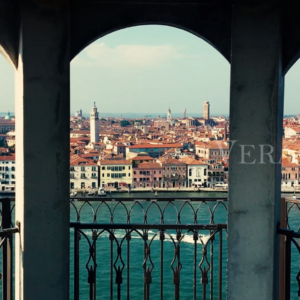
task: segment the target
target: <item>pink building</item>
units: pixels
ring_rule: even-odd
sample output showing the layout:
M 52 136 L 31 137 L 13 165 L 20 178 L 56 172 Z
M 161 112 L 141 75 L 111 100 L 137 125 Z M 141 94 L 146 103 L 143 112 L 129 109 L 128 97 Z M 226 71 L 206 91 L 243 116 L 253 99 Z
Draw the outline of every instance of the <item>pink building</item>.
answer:
M 162 166 L 158 163 L 148 162 L 142 162 L 144 163 L 140 163 L 137 167 L 133 168 L 133 188 L 140 187 L 151 187 L 155 188 L 160 186 L 159 183 L 161 183 L 163 179 L 163 170 Z
M 186 163 L 180 161 L 176 159 L 170 158 L 160 158 L 162 164 L 163 170 L 163 182 L 162 187 L 182 187 L 186 186 L 187 182 L 186 173 L 187 167 Z

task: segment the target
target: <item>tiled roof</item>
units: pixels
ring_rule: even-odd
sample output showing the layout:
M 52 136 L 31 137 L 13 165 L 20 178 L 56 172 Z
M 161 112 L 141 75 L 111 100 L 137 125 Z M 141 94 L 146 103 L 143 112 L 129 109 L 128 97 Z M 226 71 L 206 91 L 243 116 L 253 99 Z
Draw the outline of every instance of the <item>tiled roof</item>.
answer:
M 130 159 L 130 160 L 135 161 L 150 160 L 151 160 L 155 159 L 149 156 L 137 156 L 135 157 Z
M 139 169 L 162 169 L 162 167 L 159 163 L 143 162 L 142 164 L 141 162 L 138 166 Z
M 101 165 L 131 165 L 132 163 L 131 161 L 127 160 L 100 160 L 99 163 Z
M 15 155 L 13 154 L 9 155 L 0 156 L 0 161 L 14 161 L 15 159 Z
M 184 157 L 179 160 L 189 165 L 207 165 L 207 164 L 201 161 L 195 159 L 191 157 Z
M 183 146 L 180 144 L 137 144 L 135 145 L 127 147 L 130 149 L 150 148 L 180 148 Z

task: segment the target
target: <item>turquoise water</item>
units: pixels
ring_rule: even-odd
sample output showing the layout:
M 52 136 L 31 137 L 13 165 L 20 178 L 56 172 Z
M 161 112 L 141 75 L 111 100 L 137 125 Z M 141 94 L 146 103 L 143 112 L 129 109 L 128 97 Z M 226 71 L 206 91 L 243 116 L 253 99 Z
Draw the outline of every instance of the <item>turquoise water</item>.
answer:
M 99 237 L 96 246 L 96 299 L 110 299 L 110 242 L 107 233 L 103 232 Z M 144 287 L 144 271 L 143 267 L 144 257 L 144 243 L 141 237 L 135 232 L 130 242 L 130 299 L 143 299 Z M 180 272 L 180 299 L 193 299 L 194 242 L 191 232 L 182 240 L 180 252 L 182 268 Z M 163 276 L 164 299 L 174 299 L 173 273 L 170 265 L 174 257 L 174 247 L 171 237 L 166 237 L 164 245 Z M 154 238 L 151 245 L 151 256 L 154 266 L 152 273 L 152 282 L 150 286 L 150 299 L 160 299 L 160 239 Z M 80 243 L 80 299 L 89 299 L 88 273 L 86 268 L 86 264 L 89 258 L 89 248 L 86 240 L 82 235 Z M 292 272 L 291 276 L 292 284 L 291 299 L 297 299 L 298 285 L 296 279 L 299 268 L 299 255 L 296 248 L 292 245 Z M 213 274 L 213 299 L 218 299 L 218 271 L 219 237 L 217 234 L 214 244 L 213 257 L 214 261 Z M 178 197 L 220 197 L 226 196 L 226 193 L 160 193 L 159 196 Z M 125 266 L 123 272 L 123 282 L 121 286 L 122 299 L 127 299 L 127 243 L 125 240 L 121 253 Z M 202 258 L 203 244 L 198 240 L 197 245 L 197 299 L 202 299 L 202 284 L 200 283 L 201 273 L 198 266 Z M 226 233 L 223 231 L 223 282 L 222 297 L 226 300 L 226 274 L 227 246 Z M 73 299 L 73 293 L 74 287 L 73 282 L 74 266 L 73 262 L 74 248 L 74 234 L 71 228 L 70 278 L 70 299 Z M 290 228 L 297 231 L 300 224 L 300 212 L 295 206 L 289 214 Z M 210 220 L 210 213 L 208 207 L 202 206 L 197 215 L 199 224 L 208 224 Z M 131 223 L 143 223 L 143 213 L 141 208 L 136 205 L 132 211 L 131 218 Z M 114 223 L 126 223 L 125 207 L 118 206 L 115 211 Z M 215 214 L 215 223 L 227 223 L 227 212 L 221 207 L 217 207 Z M 97 223 L 110 223 L 110 212 L 103 207 L 98 212 Z M 185 207 L 181 214 L 181 223 L 193 223 L 193 214 L 191 208 Z M 177 219 L 176 210 L 172 207 L 167 207 L 165 214 L 165 223 L 174 223 Z M 93 216 L 91 208 L 85 205 L 81 213 L 81 222 L 93 222 Z M 153 207 L 149 211 L 147 223 L 159 223 L 160 219 L 158 210 Z M 125 194 L 116 194 L 125 198 L 134 196 L 135 198 L 153 195 L 144 193 L 131 195 Z M 113 298 L 117 300 L 117 286 L 115 282 L 115 270 L 113 270 Z M 120 242 L 124 236 L 124 231 L 118 230 L 114 233 Z M 149 230 L 147 243 L 150 243 L 157 231 Z M 88 239 L 92 242 L 92 234 L 90 230 L 83 230 Z M 202 240 L 205 244 L 209 232 L 198 232 L 203 236 Z M 71 209 L 71 221 L 76 221 L 76 210 Z M 149 206 L 150 202 L 140 202 L 145 210 Z M 174 201 L 177 209 L 182 205 L 182 201 Z M 207 284 L 207 299 L 209 299 L 211 287 Z M 114 244 L 114 252 L 113 261 L 116 262 L 116 247 Z M 133 203 L 128 202 L 125 205 L 128 210 Z M 169 232 L 176 242 L 174 230 Z M 92 206 L 96 208 L 99 203 L 93 201 Z M 83 204 L 77 201 L 74 206 L 78 207 Z M 210 264 L 210 246 L 207 255 Z M 193 202 L 192 206 L 197 207 L 199 203 Z M 116 203 L 109 203 L 111 209 Z M 116 266 L 121 265 L 118 258 Z M 211 209 L 216 203 L 209 204 Z M 2 287 L 0 282 L 0 297 Z M 151 266 L 148 259 L 147 265 Z
M 97 264 L 96 273 L 97 278 L 96 283 L 96 299 L 110 299 L 110 242 L 108 237 L 108 233 L 104 232 L 99 238 L 97 242 L 96 259 Z M 136 233 L 134 233 L 130 242 L 130 299 L 141 299 L 144 291 L 144 271 L 143 267 L 144 257 L 144 243 L 141 237 Z M 180 273 L 180 293 L 181 299 L 188 299 L 193 297 L 193 286 L 194 246 L 193 233 L 187 233 L 181 242 L 180 259 L 182 266 Z M 169 299 L 174 297 L 173 273 L 171 267 L 171 263 L 174 257 L 174 245 L 172 239 L 166 235 L 163 254 L 164 254 L 163 267 L 164 283 L 163 290 L 164 298 Z M 151 257 L 154 267 L 152 273 L 152 281 L 150 289 L 151 299 L 157 299 L 160 295 L 160 263 L 161 243 L 158 236 L 151 242 Z M 89 285 L 87 281 L 88 275 L 86 264 L 89 258 L 88 251 L 88 243 L 83 236 L 80 242 L 80 299 L 89 299 Z M 200 271 L 198 266 L 202 258 L 202 253 L 203 245 L 209 236 L 209 230 L 199 232 L 203 238 L 197 242 L 197 277 L 196 282 L 198 299 L 202 294 L 202 286 L 200 283 Z M 218 299 L 218 281 L 219 275 L 218 270 L 219 236 L 217 235 L 213 244 L 214 248 L 213 281 L 213 299 Z M 126 299 L 127 295 L 127 245 L 125 240 L 122 250 L 122 257 L 126 266 L 123 271 L 123 282 L 121 286 L 122 294 L 121 299 Z M 202 204 L 197 214 L 199 224 L 209 224 L 210 220 L 210 212 L 208 207 Z M 181 224 L 193 224 L 194 216 L 192 209 L 186 205 L 181 212 Z M 143 223 L 143 213 L 141 207 L 135 205 L 131 214 L 131 223 Z M 147 223 L 159 224 L 160 220 L 160 214 L 153 204 L 148 213 Z M 177 219 L 176 209 L 172 206 L 168 206 L 165 212 L 165 224 L 174 223 Z M 126 223 L 126 217 L 125 208 L 119 205 L 115 211 L 114 216 L 114 223 Z M 215 216 L 215 223 L 226 223 L 227 215 L 226 210 L 221 205 L 216 209 Z M 80 222 L 92 222 L 92 212 L 90 207 L 85 205 L 81 213 L 82 218 Z M 98 212 L 98 223 L 109 223 L 109 213 L 108 209 L 103 209 Z M 226 266 L 227 257 L 226 234 L 224 231 L 223 236 L 223 265 Z M 225 299 L 226 291 L 226 268 L 223 268 L 223 299 Z M 73 274 L 73 252 L 74 237 L 71 233 L 71 274 Z M 125 230 L 116 230 L 115 234 L 120 243 L 125 234 Z M 113 288 L 114 298 L 116 297 L 117 287 L 115 283 L 115 269 L 113 272 Z M 148 232 L 148 244 L 157 232 L 155 229 Z M 92 238 L 92 234 L 91 230 L 83 230 L 91 242 Z M 141 203 L 145 211 L 151 203 L 143 200 Z M 184 201 L 175 201 L 174 204 L 178 211 Z M 209 264 L 206 261 L 203 266 L 209 267 L 210 262 L 210 245 L 207 256 Z M 71 276 L 70 294 L 72 298 L 73 292 L 73 276 Z M 173 238 L 176 243 L 176 232 L 170 229 L 169 233 Z M 201 204 L 198 202 L 191 202 L 195 210 Z M 75 221 L 76 215 L 74 209 L 71 213 L 71 220 Z M 183 196 L 181 192 L 175 195 L 167 194 L 171 197 Z M 211 285 L 207 284 L 207 296 L 209 296 Z M 126 208 L 129 210 L 133 203 L 125 203 Z M 116 245 L 114 242 L 114 262 L 116 258 Z M 159 205 L 163 208 L 167 202 L 159 202 Z M 91 204 L 96 208 L 100 203 L 94 202 Z M 76 207 L 79 208 L 83 203 L 76 202 Z M 117 203 L 108 203 L 111 209 Z M 212 209 L 216 204 L 215 202 L 208 205 Z M 194 192 L 184 196 L 195 196 Z M 120 265 L 120 258 L 116 264 Z M 128 193 L 123 195 L 128 198 Z M 134 194 L 137 199 L 139 195 Z M 143 192 L 142 197 L 146 196 Z M 148 265 L 151 265 L 148 259 Z M 196 196 L 200 196 L 197 192 Z

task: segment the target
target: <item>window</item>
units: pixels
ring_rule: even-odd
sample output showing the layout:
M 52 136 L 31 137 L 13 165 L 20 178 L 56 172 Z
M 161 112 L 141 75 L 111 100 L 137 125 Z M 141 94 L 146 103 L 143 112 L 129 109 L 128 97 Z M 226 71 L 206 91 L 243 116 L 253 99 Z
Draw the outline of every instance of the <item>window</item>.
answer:
M 122 170 L 125 170 L 125 166 L 124 167 L 123 165 Z
M 85 173 L 81 173 L 81 178 L 86 178 Z
M 131 167 L 131 166 L 129 166 L 128 168 L 130 171 Z
M 154 177 L 154 181 L 158 180 L 156 179 L 158 178 Z
M 129 172 L 128 174 L 129 178 L 131 176 Z
M 85 171 L 85 167 L 81 167 L 81 171 Z
M 70 167 L 70 171 L 74 171 L 74 167 Z
M 189 176 L 192 176 L 192 169 L 190 167 L 189 172 Z
M 92 171 L 96 171 L 96 167 L 94 165 L 92 168 Z
M 106 167 L 102 166 L 102 170 L 105 170 L 105 168 Z
M 136 171 L 134 171 L 133 174 L 136 175 Z
M 9 179 L 9 175 L 5 175 L 6 180 L 8 177 Z
M 156 174 L 156 171 L 154 171 L 154 174 Z
M 15 167 L 12 167 L 11 171 L 15 171 Z
M 150 171 L 147 171 L 147 175 L 150 175 Z
M 70 173 L 70 178 L 72 179 L 76 178 L 74 176 L 74 173 L 72 173 L 71 175 Z
M 204 176 L 208 175 L 205 173 L 207 173 L 207 169 L 204 169 Z
M 140 174 L 143 174 L 142 170 L 141 172 L 140 170 Z
M 15 184 L 15 181 L 12 181 L 11 184 Z
M 9 171 L 9 168 L 7 167 L 5 167 L 5 171 Z
M 111 167 L 109 166 L 108 165 L 107 170 L 111 170 Z
M 295 171 L 295 167 L 292 167 L 292 171 Z
M 110 173 L 107 173 L 107 177 L 110 177 Z
M 134 178 L 134 182 L 136 182 L 136 178 Z

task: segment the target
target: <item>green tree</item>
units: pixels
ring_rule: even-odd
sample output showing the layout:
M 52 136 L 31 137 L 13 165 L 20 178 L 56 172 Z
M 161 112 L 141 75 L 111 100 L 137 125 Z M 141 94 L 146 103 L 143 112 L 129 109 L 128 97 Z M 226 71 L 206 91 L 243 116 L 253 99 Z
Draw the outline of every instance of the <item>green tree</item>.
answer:
M 132 124 L 130 122 L 126 120 L 123 120 L 120 122 L 121 126 L 122 127 L 124 127 L 127 126 Z

